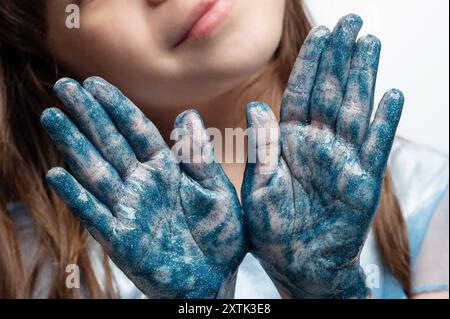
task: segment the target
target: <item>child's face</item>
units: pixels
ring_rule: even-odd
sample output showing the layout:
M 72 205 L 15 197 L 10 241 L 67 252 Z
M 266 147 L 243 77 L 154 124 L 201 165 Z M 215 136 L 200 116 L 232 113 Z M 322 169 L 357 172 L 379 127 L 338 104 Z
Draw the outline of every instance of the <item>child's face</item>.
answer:
M 80 0 L 80 29 L 70 29 L 66 27 L 66 6 L 74 2 L 70 0 L 47 0 L 47 17 L 49 29 L 49 42 L 59 62 L 77 77 L 83 78 L 93 75 L 99 75 L 116 85 L 140 105 L 149 105 L 153 107 L 177 107 L 194 106 L 225 93 L 258 72 L 270 59 L 278 46 L 282 31 L 284 14 L 285 0 Z M 189 41 L 182 41 L 190 29 L 193 36 Z M 204 17 L 193 29 L 192 26 L 206 10 Z M 220 22 L 214 29 L 215 21 Z

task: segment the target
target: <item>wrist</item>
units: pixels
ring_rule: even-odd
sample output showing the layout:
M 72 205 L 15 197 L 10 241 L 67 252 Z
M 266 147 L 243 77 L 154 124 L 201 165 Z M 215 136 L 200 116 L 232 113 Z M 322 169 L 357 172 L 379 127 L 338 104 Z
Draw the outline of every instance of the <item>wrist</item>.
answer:
M 316 269 L 313 275 L 306 275 L 302 272 L 286 275 L 281 272 L 276 270 L 272 267 L 263 266 L 277 288 L 282 297 L 288 299 L 366 299 L 370 297 L 370 292 L 366 284 L 366 277 L 363 270 L 358 264 L 351 267 L 334 271 Z

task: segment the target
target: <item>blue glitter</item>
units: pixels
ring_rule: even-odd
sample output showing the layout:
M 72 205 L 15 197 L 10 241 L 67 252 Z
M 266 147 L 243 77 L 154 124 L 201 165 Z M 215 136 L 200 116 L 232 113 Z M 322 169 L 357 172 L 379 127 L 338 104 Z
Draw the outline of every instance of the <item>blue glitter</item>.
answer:
M 324 27 L 315 28 L 305 42 L 291 76 L 282 104 L 279 145 L 272 145 L 279 148 L 277 165 L 271 174 L 259 174 L 258 164 L 247 164 L 242 191 L 242 197 L 246 229 L 249 239 L 249 249 L 259 260 L 280 291 L 283 296 L 294 298 L 366 298 L 368 294 L 364 274 L 360 266 L 359 257 L 379 203 L 385 169 L 402 111 L 404 99 L 400 91 L 394 90 L 387 92 L 379 106 L 374 122 L 370 123 L 376 77 L 381 47 L 379 40 L 370 35 L 355 42 L 363 22 L 358 16 L 348 15 L 339 22 L 332 34 Z M 275 116 L 267 105 L 253 102 L 248 108 L 248 126 L 256 129 L 276 126 Z
M 101 243 L 117 266 L 150 298 L 229 298 L 233 296 L 237 269 L 246 252 L 246 247 L 243 230 L 243 216 L 236 192 L 218 163 L 179 164 L 154 125 L 119 90 L 100 78 L 89 78 L 84 83 L 84 88 L 71 79 L 62 79 L 55 84 L 55 92 L 68 109 L 74 122 L 57 109 L 48 109 L 42 114 L 41 122 L 64 157 L 72 173 L 60 168 L 54 168 L 47 175 L 48 182 L 86 227 L 97 241 Z M 195 127 L 205 130 L 198 114 L 192 110 L 184 113 L 176 121 L 176 127 L 183 129 L 187 137 L 193 139 L 195 132 L 190 128 Z M 210 141 L 204 139 L 202 148 L 208 149 Z

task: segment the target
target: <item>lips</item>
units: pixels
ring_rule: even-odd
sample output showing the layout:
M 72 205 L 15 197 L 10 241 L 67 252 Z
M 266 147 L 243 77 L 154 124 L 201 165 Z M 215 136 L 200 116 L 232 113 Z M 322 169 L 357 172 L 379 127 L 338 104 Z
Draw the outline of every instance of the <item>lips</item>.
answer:
M 219 26 L 229 13 L 235 0 L 201 0 L 192 10 L 189 15 L 180 32 L 180 34 L 176 42 L 175 48 L 188 41 L 205 38 L 214 30 Z

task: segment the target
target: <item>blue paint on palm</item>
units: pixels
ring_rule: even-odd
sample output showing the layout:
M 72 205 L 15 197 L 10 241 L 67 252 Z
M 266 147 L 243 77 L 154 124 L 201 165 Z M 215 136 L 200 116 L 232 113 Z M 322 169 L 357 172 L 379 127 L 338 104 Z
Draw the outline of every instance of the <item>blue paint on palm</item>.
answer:
M 175 156 L 167 146 L 154 125 L 120 92 L 101 78 L 88 78 L 82 87 L 75 81 L 63 78 L 55 86 L 55 92 L 67 108 L 74 122 L 57 109 L 47 109 L 42 116 L 42 124 L 64 157 L 73 175 L 62 168 L 51 169 L 47 177 L 50 184 L 90 232 L 105 248 L 114 262 L 147 296 L 155 298 L 204 298 L 231 297 L 234 289 L 233 284 L 238 266 L 244 257 L 246 250 L 243 232 L 243 216 L 236 192 L 217 162 L 179 164 Z M 194 111 L 187 111 L 178 117 L 175 124 L 192 143 L 197 143 L 213 157 L 213 151 L 199 115 Z M 199 142 L 194 137 L 198 133 L 203 137 Z
M 332 33 L 322 26 L 312 31 L 302 48 L 290 79 L 282 105 L 279 138 L 269 146 L 261 141 L 260 147 L 275 149 L 275 164 L 269 174 L 263 163 L 248 164 L 242 190 L 242 197 L 250 248 L 279 288 L 282 295 L 297 298 L 366 298 L 368 293 L 363 272 L 359 263 L 359 257 L 379 203 L 386 164 L 400 118 L 404 101 L 402 93 L 397 90 L 388 91 L 378 108 L 374 121 L 370 123 L 373 106 L 375 84 L 381 46 L 379 40 L 370 35 L 355 42 L 363 23 L 358 16 L 348 15 L 341 20 Z M 269 106 L 259 103 L 252 103 L 248 108 L 248 126 L 257 129 L 279 125 Z

